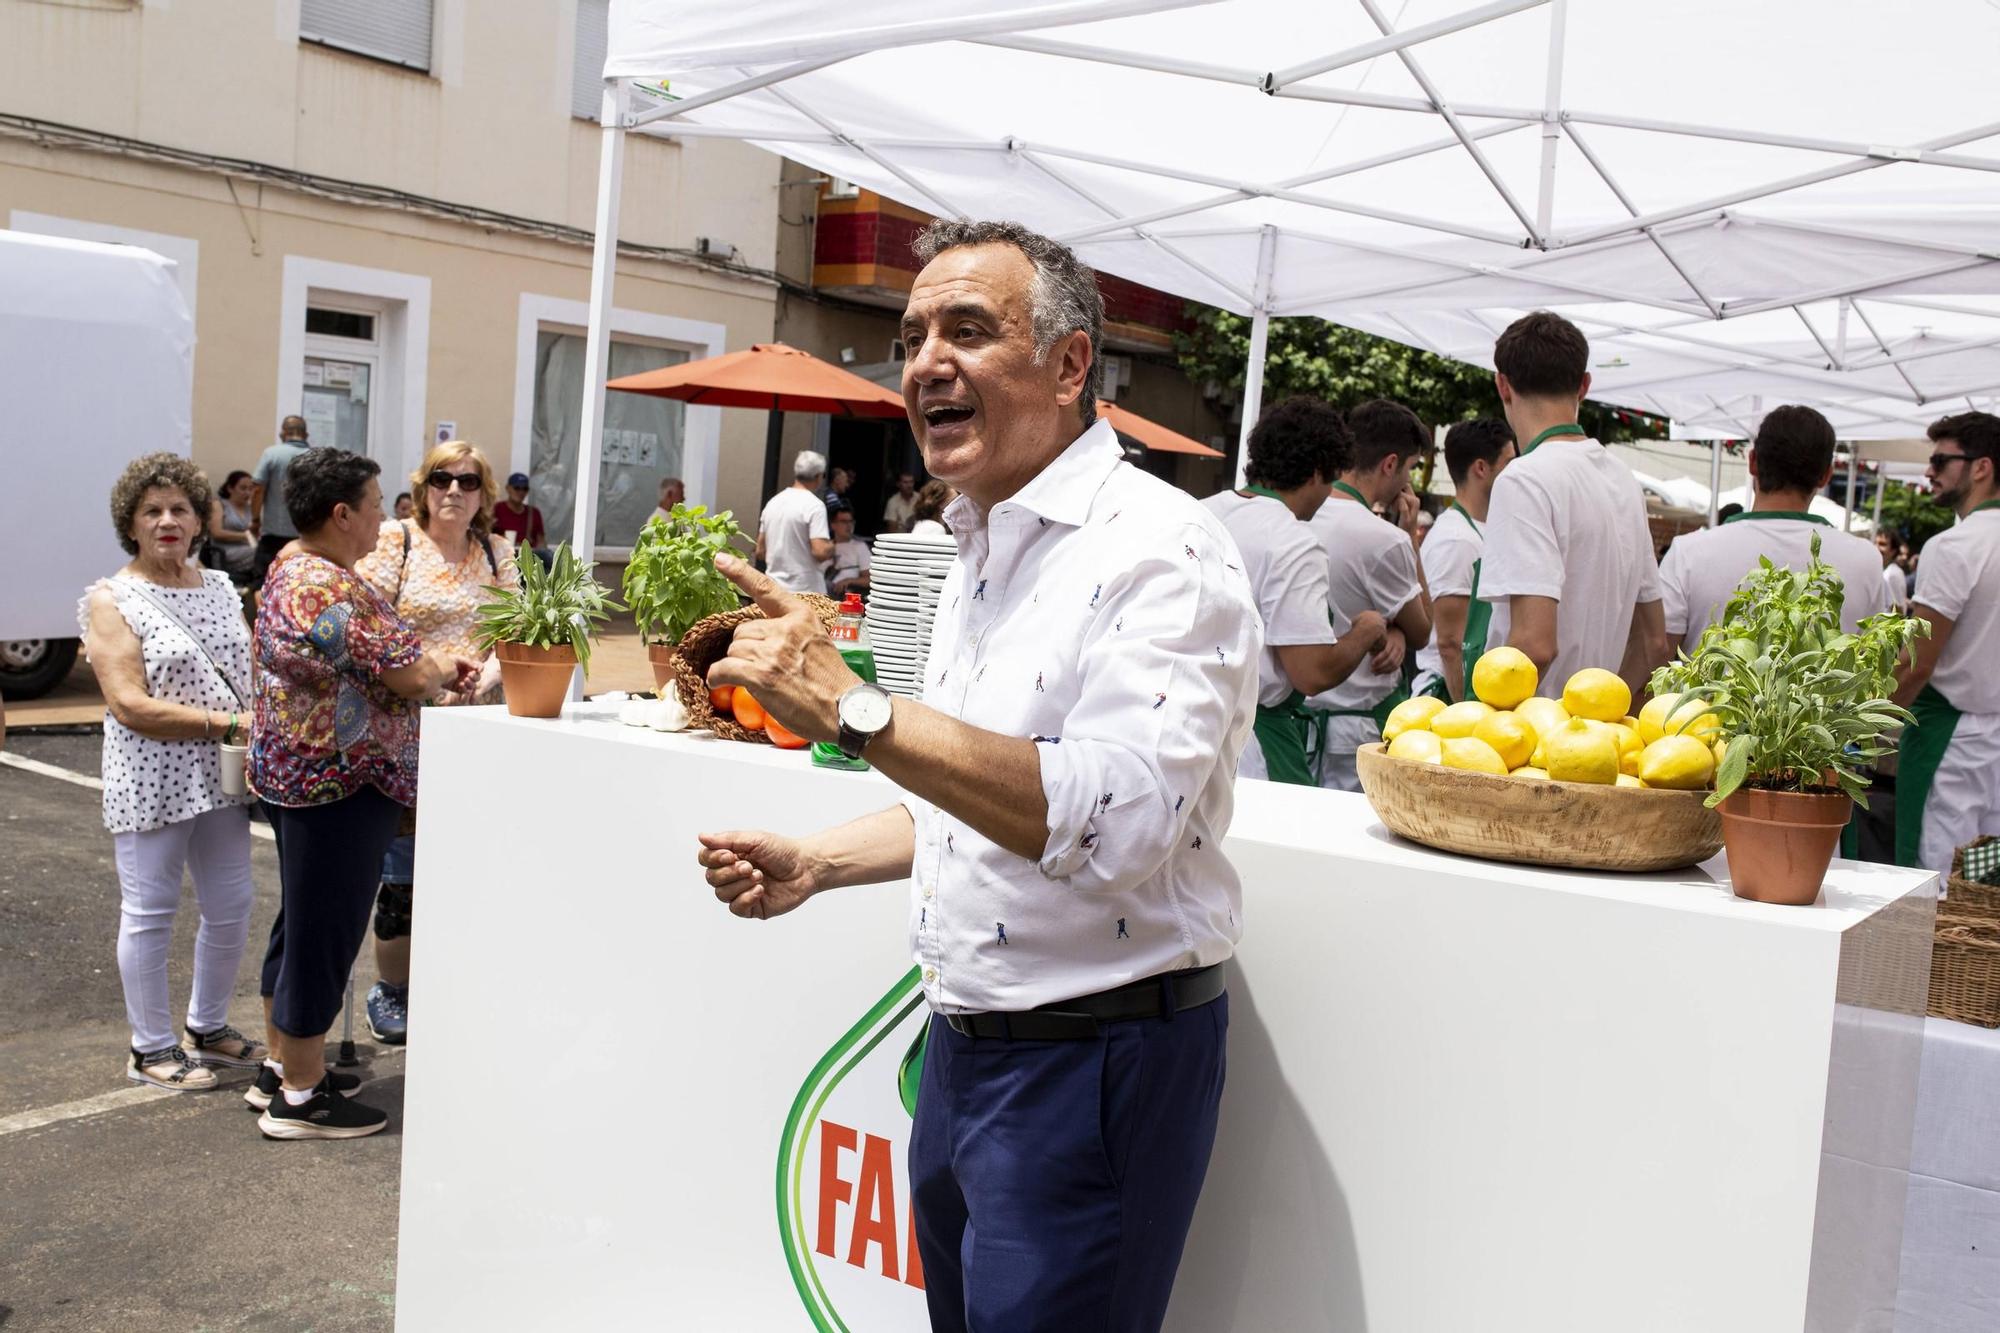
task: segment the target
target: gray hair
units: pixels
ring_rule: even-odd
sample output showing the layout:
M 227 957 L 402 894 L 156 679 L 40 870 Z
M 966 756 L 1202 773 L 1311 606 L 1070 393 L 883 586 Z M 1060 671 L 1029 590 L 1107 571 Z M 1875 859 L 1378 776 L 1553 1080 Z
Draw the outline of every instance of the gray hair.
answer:
M 800 451 L 793 463 L 794 479 L 807 481 L 824 476 L 826 469 L 826 458 L 814 450 Z
M 1031 325 L 1036 363 L 1043 362 L 1058 340 L 1077 331 L 1089 336 L 1092 358 L 1078 404 L 1085 427 L 1097 420 L 1096 404 L 1102 383 L 1103 305 L 1094 270 L 1082 263 L 1068 247 L 1012 221 L 939 220 L 933 222 L 913 241 L 912 250 L 921 265 L 950 249 L 996 243 L 1014 246 L 1028 259 L 1034 271 L 1030 287 Z

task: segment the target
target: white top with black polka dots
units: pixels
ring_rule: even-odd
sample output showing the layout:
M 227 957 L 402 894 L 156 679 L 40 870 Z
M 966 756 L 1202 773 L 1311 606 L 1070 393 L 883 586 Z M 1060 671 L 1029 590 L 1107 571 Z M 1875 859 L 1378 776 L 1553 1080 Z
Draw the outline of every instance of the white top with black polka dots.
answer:
M 244 702 L 251 698 L 251 642 L 238 595 L 223 572 L 205 569 L 199 588 L 172 588 L 150 583 L 144 588 L 185 622 L 186 630 L 146 599 L 129 576 L 112 577 L 93 586 L 109 589 L 127 623 L 140 641 L 149 695 L 163 701 L 221 712 L 240 712 L 247 731 L 249 711 L 218 677 L 208 658 L 232 679 Z M 154 830 L 217 808 L 247 805 L 249 796 L 227 796 L 221 791 L 219 747 L 214 740 L 153 741 L 127 728 L 107 711 L 104 721 L 102 765 L 105 825 L 112 833 Z M 88 594 L 78 605 L 80 624 L 88 631 Z M 199 636 L 206 658 L 189 636 L 188 629 Z

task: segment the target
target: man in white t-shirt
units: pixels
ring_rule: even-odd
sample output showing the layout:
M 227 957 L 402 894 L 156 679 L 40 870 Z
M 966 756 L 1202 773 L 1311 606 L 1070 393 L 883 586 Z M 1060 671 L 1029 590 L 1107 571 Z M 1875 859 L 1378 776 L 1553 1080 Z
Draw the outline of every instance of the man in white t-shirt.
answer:
M 855 518 L 852 509 L 843 507 L 829 511 L 829 523 L 834 552 L 825 572 L 829 594 L 838 600 L 850 592 L 866 593 L 869 589 L 872 554 L 868 543 L 854 536 Z
M 1505 422 L 1488 418 L 1457 423 L 1448 430 L 1443 450 L 1456 495 L 1451 505 L 1434 523 L 1419 551 L 1432 603 L 1434 623 L 1431 642 L 1418 652 L 1413 692 L 1455 701 L 1468 697 L 1471 668 L 1486 647 L 1491 607 L 1477 598 L 1485 539 L 1481 525 L 1486 521 L 1494 479 L 1518 453 L 1515 435 Z
M 679 477 L 665 477 L 659 483 L 656 509 L 651 516 L 671 520 L 674 507 L 685 504 L 685 485 Z
M 897 475 L 897 489 L 886 502 L 883 515 L 884 530 L 892 532 L 906 532 L 914 519 L 916 506 L 916 487 L 915 474 L 903 471 Z
M 1309 525 L 1328 556 L 1329 612 L 1336 635 L 1346 637 L 1363 611 L 1376 610 L 1389 624 L 1383 646 L 1336 687 L 1311 696 L 1309 705 L 1324 716 L 1319 785 L 1339 790 L 1360 791 L 1354 756 L 1360 746 L 1381 739 L 1380 726 L 1401 692 L 1401 672 L 1406 654 L 1425 646 L 1431 634 L 1431 608 L 1413 535 L 1419 506 L 1409 482 L 1409 468 L 1430 441 L 1429 434 L 1411 409 L 1384 399 L 1358 404 L 1345 418 L 1352 441 L 1349 462 Z M 1374 511 L 1379 504 L 1392 518 L 1385 519 Z
M 1628 469 L 1576 424 L 1589 384 L 1587 339 L 1573 324 L 1549 312 L 1535 312 L 1516 321 L 1495 342 L 1496 387 L 1521 454 L 1495 482 L 1486 528 L 1480 597 L 1493 605 L 1488 647 L 1505 644 L 1522 650 L 1539 669 L 1539 694 L 1559 698 L 1570 675 L 1593 666 L 1621 674 L 1636 697 L 1644 691 L 1651 666 L 1665 651 L 1665 633 L 1656 559 L 1641 488 Z
M 1664 623 L 1670 644 L 1660 661 L 1668 660 L 1675 645 L 1692 654 L 1704 631 L 1717 618 L 1743 578 L 1759 568 L 1760 557 L 1801 572 L 1809 566 L 1815 537 L 1820 543 L 1820 558 L 1839 573 L 1844 583 L 1842 627 L 1851 632 L 1860 621 L 1885 609 L 1885 588 L 1879 572 L 1880 557 L 1870 542 L 1839 530 L 1809 510 L 1810 500 L 1832 478 L 1835 430 L 1821 414 L 1806 406 L 1786 405 L 1775 408 L 1760 422 L 1748 462 L 1755 492 L 1752 506 L 1713 528 L 1687 533 L 1675 539 L 1659 569 Z
M 1241 554 L 1264 626 L 1265 649 L 1259 661 L 1259 694 L 1254 726 L 1238 764 L 1238 776 L 1317 786 L 1309 758 L 1311 718 L 1304 697 L 1333 688 L 1348 678 L 1365 657 L 1382 649 L 1387 626 L 1379 611 L 1362 609 L 1337 641 L 1328 614 L 1327 555 L 1306 523 L 1320 510 L 1349 456 L 1349 435 L 1339 413 L 1321 400 L 1296 396 L 1264 412 L 1249 436 L 1245 488 L 1217 493 L 1202 502 L 1223 521 Z
M 771 498 L 760 515 L 755 554 L 773 580 L 788 591 L 824 594 L 827 590 L 822 568 L 834 555 L 826 505 L 820 493 L 826 469 L 825 458 L 815 451 L 802 451 L 794 461 L 795 484 Z
M 1930 622 L 1931 636 L 1916 640 L 1895 699 L 1916 714 L 1900 741 L 1896 805 L 1897 863 L 1947 873 L 1956 849 L 1982 834 L 2000 834 L 2000 416 L 1973 411 L 1939 419 L 1927 431 L 1934 448 L 1926 472 L 1933 498 L 1957 512 L 1956 525 L 1931 537 L 1923 546 L 1911 614 Z

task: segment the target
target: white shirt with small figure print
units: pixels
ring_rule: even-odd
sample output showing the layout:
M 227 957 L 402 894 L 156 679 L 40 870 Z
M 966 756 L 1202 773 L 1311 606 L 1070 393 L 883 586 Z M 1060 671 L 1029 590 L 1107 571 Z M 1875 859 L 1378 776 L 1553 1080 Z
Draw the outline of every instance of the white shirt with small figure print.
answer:
M 1100 419 L 1019 492 L 988 511 L 964 495 L 946 512 L 959 551 L 940 598 L 924 702 L 979 728 L 1036 740 L 1049 817 L 1046 845 L 1037 861 L 1008 852 L 937 806 L 911 798 L 915 840 L 910 919 L 912 950 L 931 1006 L 948 1012 L 1019 1011 L 1230 958 L 1241 930 L 1241 883 L 1221 848 L 1232 814 L 1237 759 L 1252 726 L 1263 632 L 1241 557 L 1219 519 L 1191 497 L 1125 462 L 1114 432 Z

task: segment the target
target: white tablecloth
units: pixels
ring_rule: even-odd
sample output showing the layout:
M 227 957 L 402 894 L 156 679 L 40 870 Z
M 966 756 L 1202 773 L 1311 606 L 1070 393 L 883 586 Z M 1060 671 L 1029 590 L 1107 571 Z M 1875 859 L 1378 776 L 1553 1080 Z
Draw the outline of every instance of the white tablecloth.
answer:
M 1917 1120 L 1913 1144 L 1895 1327 L 1897 1333 L 1993 1333 L 2000 1328 L 2000 1032 L 1931 1017 L 1926 1022 Z

